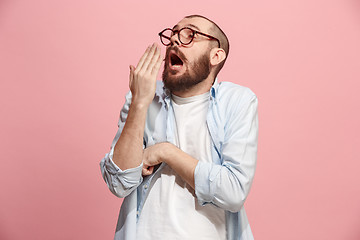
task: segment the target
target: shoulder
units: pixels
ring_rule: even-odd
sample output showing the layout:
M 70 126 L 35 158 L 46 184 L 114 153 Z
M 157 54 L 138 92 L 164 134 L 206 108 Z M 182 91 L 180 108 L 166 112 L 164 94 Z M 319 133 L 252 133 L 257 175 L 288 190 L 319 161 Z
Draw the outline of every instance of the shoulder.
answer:
M 250 88 L 229 82 L 221 82 L 218 86 L 216 92 L 215 98 L 217 107 L 216 106 L 216 111 L 218 114 L 219 119 L 223 122 L 225 131 L 226 134 L 229 129 L 231 134 L 233 127 L 237 128 L 242 125 L 243 126 L 250 122 L 248 120 L 253 118 L 250 116 L 256 116 L 257 112 L 257 97 L 253 91 Z
M 237 106 L 246 104 L 258 98 L 257 97 L 256 95 L 250 88 L 243 86 L 230 82 L 220 82 L 217 87 L 216 92 L 216 97 L 219 102 L 223 103 L 232 104 L 236 104 Z

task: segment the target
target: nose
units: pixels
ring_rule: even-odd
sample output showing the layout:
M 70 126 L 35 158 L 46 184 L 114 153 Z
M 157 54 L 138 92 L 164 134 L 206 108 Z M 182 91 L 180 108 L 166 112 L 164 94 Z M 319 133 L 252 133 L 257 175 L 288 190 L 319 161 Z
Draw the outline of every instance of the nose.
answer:
M 170 38 L 171 46 L 174 46 L 175 44 L 179 46 L 181 44 L 178 37 L 178 34 L 175 34 Z

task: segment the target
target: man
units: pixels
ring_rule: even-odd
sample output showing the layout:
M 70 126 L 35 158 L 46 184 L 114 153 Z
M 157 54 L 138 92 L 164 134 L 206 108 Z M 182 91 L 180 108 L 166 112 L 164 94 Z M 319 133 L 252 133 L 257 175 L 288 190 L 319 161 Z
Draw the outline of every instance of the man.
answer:
M 162 82 L 157 82 L 156 79 L 162 60 L 160 49 L 156 44 L 148 47 L 136 67 L 130 66 L 129 86 L 130 90 L 120 114 L 119 129 L 112 144 L 110 153 L 105 155 L 100 164 L 103 176 L 110 190 L 118 197 L 125 197 L 121 209 L 114 239 L 238 239 L 247 240 L 253 238 L 243 205 L 248 194 L 254 175 L 256 162 L 258 129 L 257 112 L 257 98 L 250 89 L 228 82 L 218 83 L 216 76 L 221 69 L 228 55 L 229 45 L 226 35 L 213 21 L 198 15 L 184 17 L 178 24 L 159 33 L 161 42 L 167 46 Z

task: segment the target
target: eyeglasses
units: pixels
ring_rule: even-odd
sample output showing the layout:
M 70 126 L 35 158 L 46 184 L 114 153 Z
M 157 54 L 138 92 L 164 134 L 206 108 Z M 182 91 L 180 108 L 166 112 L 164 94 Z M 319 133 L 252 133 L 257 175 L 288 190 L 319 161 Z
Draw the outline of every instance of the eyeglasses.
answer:
M 165 29 L 159 33 L 160 39 L 163 45 L 168 46 L 171 44 L 171 37 L 177 33 L 178 34 L 178 38 L 180 42 L 182 45 L 186 45 L 190 44 L 193 40 L 195 36 L 195 34 L 199 34 L 207 37 L 218 42 L 218 46 L 220 49 L 220 41 L 216 38 L 210 35 L 194 30 L 188 27 L 185 27 L 179 30 L 174 30 L 170 28 Z

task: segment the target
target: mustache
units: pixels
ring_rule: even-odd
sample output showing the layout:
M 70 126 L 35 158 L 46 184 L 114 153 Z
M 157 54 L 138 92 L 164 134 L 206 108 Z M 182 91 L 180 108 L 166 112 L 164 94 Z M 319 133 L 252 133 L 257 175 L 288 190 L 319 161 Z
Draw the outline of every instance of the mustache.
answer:
M 173 50 L 176 54 L 183 62 L 187 61 L 187 59 L 185 55 L 180 51 L 178 47 L 174 46 L 169 47 L 166 51 L 165 60 L 169 60 L 169 56 L 170 52 L 171 51 Z

